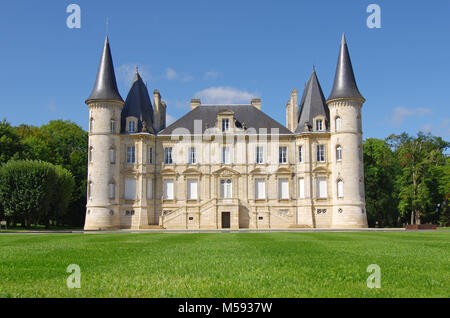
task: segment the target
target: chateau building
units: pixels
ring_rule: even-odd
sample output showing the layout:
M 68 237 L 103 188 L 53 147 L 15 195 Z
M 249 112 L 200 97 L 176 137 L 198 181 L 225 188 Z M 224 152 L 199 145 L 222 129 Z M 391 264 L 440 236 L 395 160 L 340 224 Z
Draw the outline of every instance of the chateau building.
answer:
M 105 41 L 94 89 L 86 101 L 89 111 L 89 150 L 87 202 L 85 229 L 140 229 L 160 227 L 170 229 L 196 229 L 249 228 L 253 229 L 310 228 L 367 228 L 365 204 L 362 145 L 361 109 L 365 100 L 358 90 L 346 42 L 343 35 L 332 92 L 326 100 L 314 69 L 300 98 L 294 88 L 286 105 L 286 127 L 262 112 L 260 99 L 252 99 L 248 105 L 203 105 L 199 99 L 191 99 L 191 111 L 170 125 L 166 126 L 166 112 L 167 106 L 155 88 L 152 97 L 137 70 L 125 102 L 118 91 L 108 37 Z

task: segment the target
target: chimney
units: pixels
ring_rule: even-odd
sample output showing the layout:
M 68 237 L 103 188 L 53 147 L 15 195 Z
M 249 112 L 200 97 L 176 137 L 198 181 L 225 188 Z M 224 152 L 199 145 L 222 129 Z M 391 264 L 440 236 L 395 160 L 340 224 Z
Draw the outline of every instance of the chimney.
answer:
M 259 98 L 253 98 L 251 101 L 251 105 L 260 110 L 261 110 L 261 99 Z
M 200 99 L 191 99 L 190 103 L 191 105 L 191 111 L 195 109 L 196 108 L 201 105 L 201 103 Z

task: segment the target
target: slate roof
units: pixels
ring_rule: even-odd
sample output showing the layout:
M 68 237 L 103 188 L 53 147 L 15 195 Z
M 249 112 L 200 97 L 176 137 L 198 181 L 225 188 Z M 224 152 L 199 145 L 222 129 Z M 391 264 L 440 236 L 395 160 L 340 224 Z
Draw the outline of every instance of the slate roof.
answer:
M 359 91 L 356 82 L 348 49 L 344 33 L 342 36 L 340 51 L 338 59 L 336 71 L 333 88 L 328 98 L 328 101 L 333 99 L 342 98 L 353 98 L 364 99 L 364 98 Z
M 106 37 L 102 54 L 99 65 L 96 79 L 94 87 L 90 95 L 87 99 L 86 102 L 97 100 L 110 100 L 124 102 L 117 88 L 113 62 L 110 49 L 108 37 Z
M 272 128 L 278 128 L 280 134 L 293 134 L 288 129 L 252 105 L 242 105 L 224 104 L 222 105 L 200 105 L 157 134 L 160 135 L 169 135 L 173 133 L 176 128 L 187 128 L 190 134 L 194 134 L 194 121 L 197 120 L 202 120 L 202 133 L 204 133 L 206 129 L 215 127 L 215 122 L 217 118 L 217 113 L 221 111 L 230 110 L 234 113 L 234 117 L 236 120 L 236 127 L 241 128 L 244 124 L 247 128 L 254 128 L 259 133 L 259 128 L 266 128 L 269 135 Z
M 126 118 L 130 116 L 138 118 L 137 132 L 142 132 L 144 120 L 146 126 L 147 132 L 154 134 L 153 123 L 153 109 L 149 95 L 147 87 L 143 81 L 137 70 L 131 87 L 126 99 L 124 108 L 122 109 L 121 116 L 121 132 L 127 132 L 126 122 Z
M 302 96 L 299 107 L 299 121 L 295 133 L 300 133 L 305 131 L 305 127 L 308 121 L 310 126 L 314 125 L 313 124 L 313 118 L 319 115 L 323 115 L 326 119 L 326 128 L 329 121 L 329 110 L 327 105 L 325 101 L 324 95 L 317 77 L 315 70 L 314 69 L 307 83 Z

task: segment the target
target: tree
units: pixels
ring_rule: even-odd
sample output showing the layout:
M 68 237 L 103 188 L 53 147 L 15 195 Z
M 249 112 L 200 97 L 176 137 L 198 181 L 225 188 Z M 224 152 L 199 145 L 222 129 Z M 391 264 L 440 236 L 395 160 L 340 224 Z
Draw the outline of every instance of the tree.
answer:
M 435 208 L 442 198 L 442 193 L 439 193 L 438 180 L 440 177 L 432 172 L 437 167 L 445 164 L 445 150 L 449 147 L 449 143 L 440 138 L 419 132 L 416 138 L 405 133 L 398 135 L 391 135 L 386 139 L 394 151 L 396 158 L 401 165 L 401 170 L 396 179 L 396 186 L 399 192 L 399 202 L 398 207 L 400 212 L 403 216 L 410 215 L 410 220 L 411 224 L 420 224 L 423 219 L 428 221 L 436 219 L 436 212 Z
M 0 165 L 5 163 L 12 158 L 16 156 L 17 157 L 19 153 L 24 149 L 20 141 L 20 137 L 15 131 L 13 127 L 4 119 L 0 123 Z
M 12 160 L 0 167 L 0 200 L 3 206 L 5 216 L 18 220 L 25 220 L 27 227 L 31 225 L 32 221 L 36 222 L 40 219 L 43 219 L 50 214 L 50 209 L 54 195 L 57 176 L 53 165 L 49 163 L 37 161 L 18 161 Z
M 366 201 L 366 208 L 369 226 L 373 227 L 377 225 L 381 227 L 397 225 L 398 221 L 397 200 L 395 193 L 395 176 L 399 168 L 395 161 L 393 153 L 386 141 L 374 138 L 370 138 L 364 141 L 363 149 L 364 151 L 364 166 Z

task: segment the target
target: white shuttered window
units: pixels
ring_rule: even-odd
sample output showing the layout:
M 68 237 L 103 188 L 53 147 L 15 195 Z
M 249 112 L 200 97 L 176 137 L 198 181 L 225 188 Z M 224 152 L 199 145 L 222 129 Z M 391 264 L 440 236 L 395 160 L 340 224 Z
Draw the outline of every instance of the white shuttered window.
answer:
M 136 195 L 136 180 L 131 178 L 127 178 L 126 180 L 125 178 L 125 199 L 135 199 Z
M 187 187 L 188 187 L 187 191 L 187 195 L 188 195 L 187 199 L 192 200 L 196 200 L 198 197 L 198 193 L 197 188 L 198 184 L 197 180 L 188 180 L 187 183 Z
M 174 184 L 173 180 L 164 180 L 164 191 L 163 196 L 165 200 L 173 200 L 174 196 Z
M 256 179 L 255 182 L 255 198 L 258 199 L 264 199 L 266 198 L 265 189 L 265 180 L 263 179 Z

